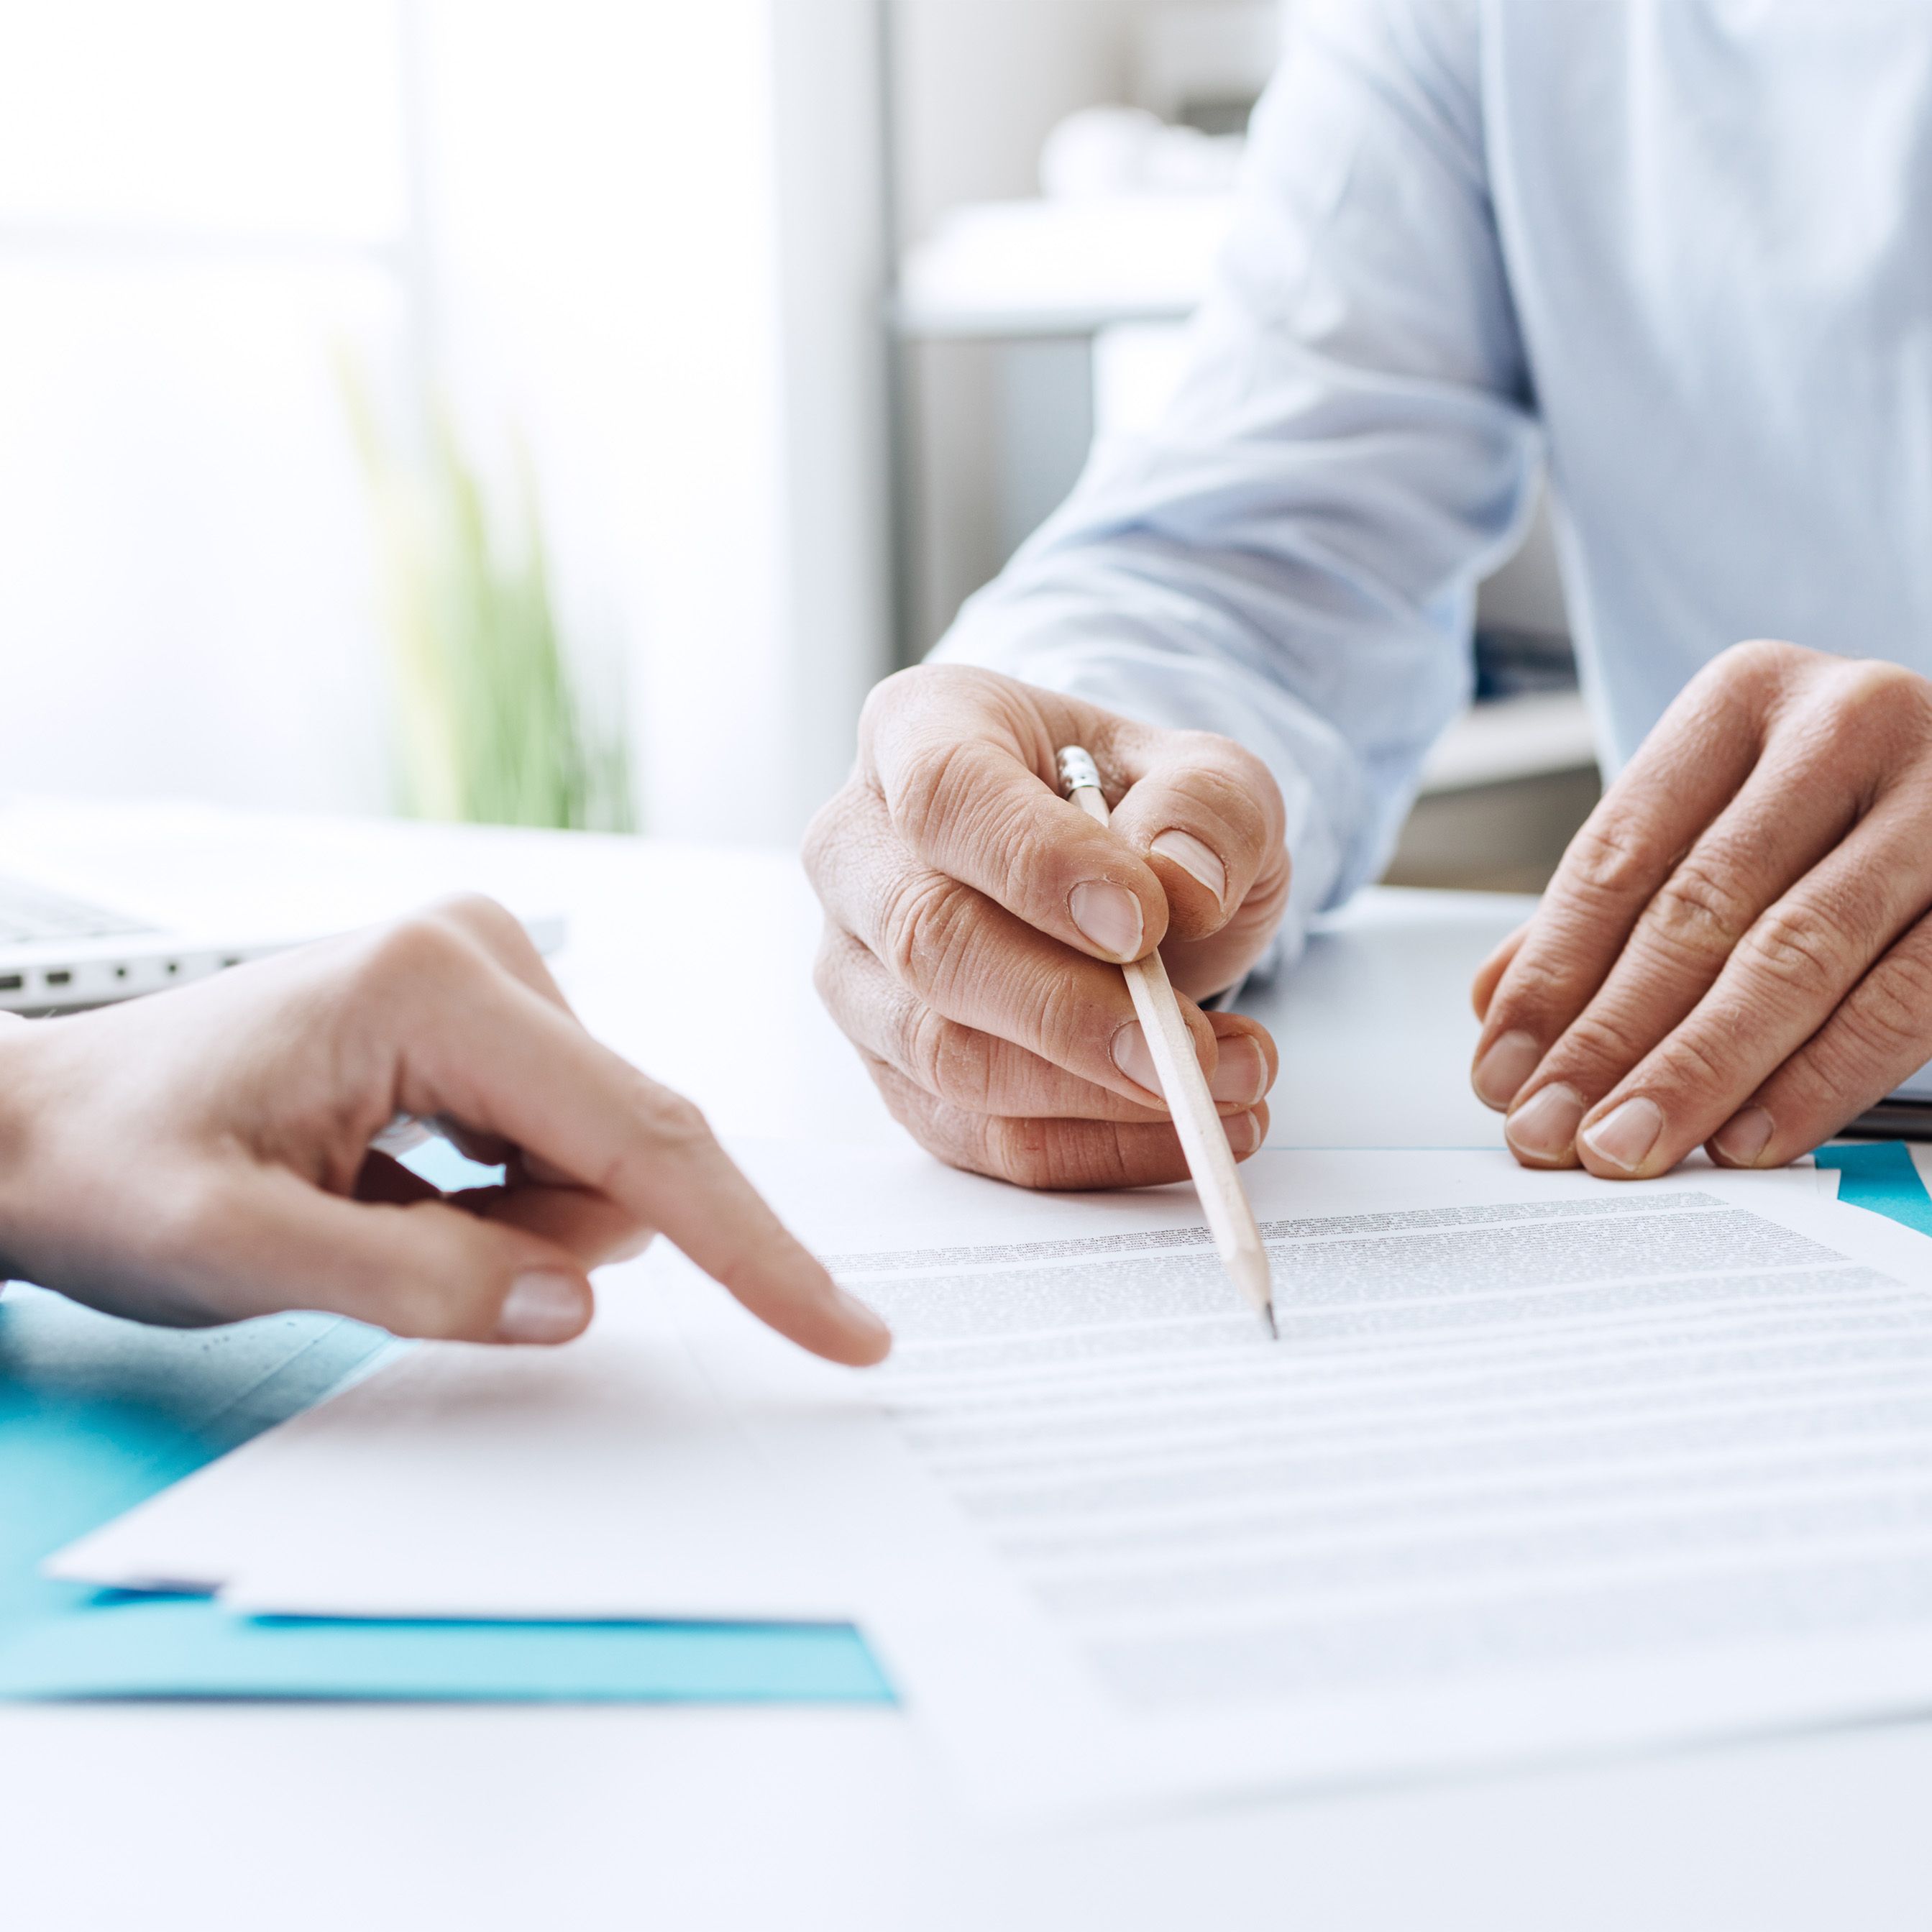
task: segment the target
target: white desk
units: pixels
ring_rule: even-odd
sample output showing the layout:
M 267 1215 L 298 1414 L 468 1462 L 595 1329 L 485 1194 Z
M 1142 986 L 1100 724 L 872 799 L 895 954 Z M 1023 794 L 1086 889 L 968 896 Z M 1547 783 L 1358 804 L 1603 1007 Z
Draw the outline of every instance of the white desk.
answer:
M 889 1710 L 0 1708 L 0 1922 L 26 1932 L 106 1928 L 512 1932 L 749 1927 L 781 1932 L 1262 1927 L 1711 1932 L 1874 1931 L 1932 1924 L 1932 1864 L 1923 1852 L 1932 1726 L 1906 1726 L 1523 1776 L 1244 1808 L 1050 1838 L 992 1839 L 959 1819 L 908 1719 Z M 0 812 L 0 870 L 52 851 L 91 860 L 102 890 L 172 873 L 190 891 L 219 867 L 257 879 L 265 899 L 307 892 L 294 862 L 400 899 L 462 885 L 566 908 L 576 923 L 562 976 L 593 1026 L 700 1100 L 723 1130 L 880 1141 L 893 1133 L 854 1062 L 812 1004 L 806 973 L 817 922 L 796 868 L 779 856 L 532 836 L 281 826 L 124 812 L 72 820 Z M 1444 896 L 1378 895 L 1327 940 L 1272 1003 L 1288 1070 L 1275 1113 L 1280 1142 L 1400 1146 L 1493 1142 L 1495 1123 L 1466 1094 L 1468 970 L 1520 911 L 1517 902 Z

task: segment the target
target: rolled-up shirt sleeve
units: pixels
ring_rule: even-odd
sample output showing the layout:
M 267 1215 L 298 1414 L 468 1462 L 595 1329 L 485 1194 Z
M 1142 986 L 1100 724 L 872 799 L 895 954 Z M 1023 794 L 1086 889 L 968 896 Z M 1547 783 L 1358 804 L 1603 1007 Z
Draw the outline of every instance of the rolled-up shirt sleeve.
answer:
M 1256 116 L 1235 230 L 1192 332 L 1186 377 L 1152 434 L 1103 440 L 1072 497 L 962 612 L 934 656 L 982 664 L 1152 722 L 1219 731 L 1244 743 L 1269 764 L 1286 800 L 1294 885 L 1277 961 L 1298 951 L 1311 915 L 1339 902 L 1383 868 L 1430 746 L 1468 698 L 1474 585 L 1516 539 L 1532 501 L 1542 444 L 1498 248 L 1483 159 L 1480 57 L 1474 0 L 1312 0 L 1299 10 L 1281 69 Z

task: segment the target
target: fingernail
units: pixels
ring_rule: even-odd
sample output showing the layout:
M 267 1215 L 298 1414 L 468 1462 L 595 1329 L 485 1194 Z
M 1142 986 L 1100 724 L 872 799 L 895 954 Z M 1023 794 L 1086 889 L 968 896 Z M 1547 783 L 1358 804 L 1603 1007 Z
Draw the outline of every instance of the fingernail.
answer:
M 1088 881 L 1076 886 L 1070 895 L 1069 909 L 1073 922 L 1087 939 L 1101 952 L 1124 962 L 1138 958 L 1142 948 L 1144 926 L 1139 901 L 1125 889 L 1105 881 Z
M 1150 842 L 1150 850 L 1171 860 L 1194 878 L 1214 896 L 1218 904 L 1224 900 L 1226 890 L 1226 869 L 1219 856 L 1198 837 L 1180 830 L 1169 830 L 1160 834 Z
M 574 1336 L 586 1325 L 586 1294 L 581 1285 L 571 1277 L 550 1272 L 532 1272 L 516 1278 L 500 1310 L 496 1331 L 497 1340 L 506 1343 L 542 1345 L 561 1342 Z
M 1535 1070 L 1542 1057 L 1540 1047 L 1533 1035 L 1519 1029 L 1504 1034 L 1493 1042 L 1478 1060 L 1472 1073 L 1472 1084 L 1478 1096 L 1485 1104 L 1499 1111 L 1507 1109 Z
M 1635 1171 L 1648 1156 L 1661 1132 L 1664 1118 L 1655 1102 L 1641 1096 L 1627 1100 L 1582 1136 L 1582 1144 L 1604 1161 L 1627 1172 Z
M 1584 1109 L 1581 1098 L 1571 1088 L 1559 1084 L 1542 1088 L 1508 1119 L 1504 1124 L 1505 1136 L 1514 1150 L 1535 1160 L 1554 1162 L 1561 1160 L 1570 1152 Z
M 1119 1029 L 1113 1036 L 1110 1048 L 1111 1056 L 1119 1070 L 1161 1102 L 1162 1090 L 1151 1052 L 1140 1024 L 1132 1022 Z
M 1713 1152 L 1725 1161 L 1742 1167 L 1754 1165 L 1768 1144 L 1774 1128 L 1772 1118 L 1763 1107 L 1754 1106 L 1741 1111 L 1714 1136 L 1711 1144 Z
M 1220 1041 L 1220 1058 L 1209 1082 L 1210 1094 L 1218 1102 L 1238 1102 L 1250 1106 L 1263 1097 L 1267 1090 L 1268 1069 L 1265 1057 L 1258 1043 L 1252 1039 L 1239 1036 Z
M 1259 1118 L 1252 1112 L 1229 1118 L 1224 1124 L 1231 1150 L 1238 1158 L 1244 1158 L 1257 1150 L 1263 1134 Z

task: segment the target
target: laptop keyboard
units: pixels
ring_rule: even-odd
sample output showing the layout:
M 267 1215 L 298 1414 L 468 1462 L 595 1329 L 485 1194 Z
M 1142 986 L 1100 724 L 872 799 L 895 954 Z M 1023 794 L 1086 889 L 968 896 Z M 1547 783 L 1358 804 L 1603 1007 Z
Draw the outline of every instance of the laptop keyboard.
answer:
M 122 914 L 16 880 L 0 877 L 0 946 L 92 940 L 151 932 L 157 928 Z

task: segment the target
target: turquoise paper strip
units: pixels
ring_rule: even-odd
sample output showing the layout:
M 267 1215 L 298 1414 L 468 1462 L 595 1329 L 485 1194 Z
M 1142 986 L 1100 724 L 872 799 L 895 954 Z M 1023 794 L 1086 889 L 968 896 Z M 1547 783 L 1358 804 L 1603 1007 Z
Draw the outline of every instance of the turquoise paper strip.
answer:
M 1840 1201 L 1883 1215 L 1921 1233 L 1932 1234 L 1932 1199 L 1906 1144 L 1896 1141 L 1845 1144 L 1820 1148 L 1814 1156 L 1819 1166 L 1840 1170 Z
M 14 1286 L 0 1299 L 0 1699 L 227 1698 L 503 1702 L 717 1701 L 890 1702 L 892 1692 L 858 1634 L 848 1627 L 668 1624 L 422 1623 L 234 1618 L 201 1598 L 124 1595 L 46 1581 L 38 1572 L 43 1558 L 318 1399 L 394 1346 L 378 1332 L 330 1317 L 287 1316 L 190 1334 L 151 1329 L 95 1314 L 42 1291 Z

